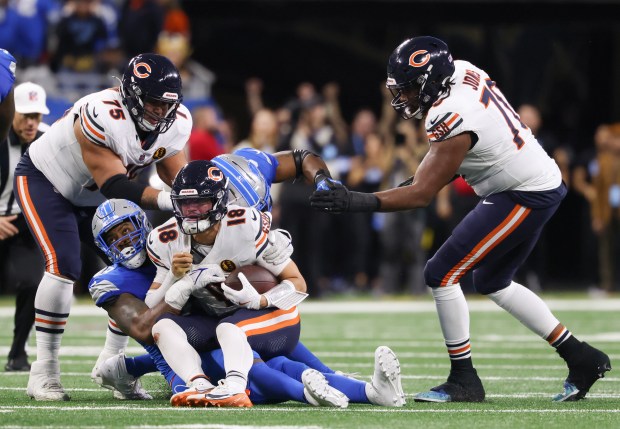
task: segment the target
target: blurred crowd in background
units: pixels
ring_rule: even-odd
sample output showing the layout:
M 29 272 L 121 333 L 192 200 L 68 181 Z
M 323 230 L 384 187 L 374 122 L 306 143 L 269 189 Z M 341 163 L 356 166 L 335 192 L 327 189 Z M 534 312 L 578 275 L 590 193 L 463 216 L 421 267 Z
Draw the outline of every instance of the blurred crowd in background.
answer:
M 376 87 L 381 105 L 360 105 L 346 118 L 342 111 L 339 81 L 320 85 L 311 80 L 297 81 L 291 75 L 279 83 L 289 90 L 290 100 L 276 105 L 268 105 L 270 87 L 265 86 L 266 76 L 256 76 L 237 84 L 245 88 L 244 114 L 251 118 L 249 130 L 239 127 L 235 112 L 226 112 L 213 92 L 218 76 L 193 58 L 191 21 L 179 0 L 0 0 L 0 46 L 13 54 L 18 61 L 17 82 L 33 81 L 45 87 L 51 112 L 43 121 L 51 125 L 79 97 L 117 84 L 127 60 L 141 52 L 157 52 L 170 58 L 181 72 L 185 105 L 192 111 L 194 126 L 187 148 L 189 159 L 205 159 L 246 146 L 269 152 L 292 149 L 307 149 L 323 156 L 333 176 L 353 190 L 371 192 L 392 188 L 413 174 L 429 148 L 423 122 L 399 119 L 390 105 L 392 96 L 378 79 Z M 295 250 L 293 258 L 305 276 L 312 297 L 327 297 L 336 294 L 427 294 L 422 275 L 425 263 L 454 227 L 479 200 L 465 181 L 458 179 L 446 186 L 432 205 L 423 210 L 397 213 L 330 215 L 310 210 L 308 199 L 314 186 L 300 182 L 277 185 L 274 191 L 274 223 L 292 233 Z M 570 192 L 518 276 L 518 280 L 534 290 L 577 288 L 602 296 L 618 289 L 620 221 L 620 123 L 599 124 L 590 141 L 578 147 L 562 141 L 543 121 L 539 105 L 525 104 L 514 107 L 561 169 Z M 81 285 L 103 264 L 92 254 L 87 260 Z M 156 225 L 166 219 L 154 211 L 149 214 Z M 464 290 L 472 292 L 471 279 L 463 279 Z M 151 180 L 152 171 L 144 171 L 139 180 Z M 0 291 L 10 293 L 10 284 Z

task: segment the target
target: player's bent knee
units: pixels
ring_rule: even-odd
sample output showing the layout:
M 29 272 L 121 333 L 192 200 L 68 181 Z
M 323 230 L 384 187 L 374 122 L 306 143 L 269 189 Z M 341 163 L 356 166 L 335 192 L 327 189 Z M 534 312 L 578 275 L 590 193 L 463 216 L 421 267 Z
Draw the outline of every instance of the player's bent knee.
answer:
M 159 343 L 158 342 L 162 336 L 173 336 L 187 339 L 187 336 L 185 332 L 177 323 L 170 319 L 166 318 L 160 318 L 153 326 L 151 332 L 155 343 Z
M 425 283 L 429 288 L 435 288 L 441 286 L 441 280 L 442 276 L 438 276 L 435 271 L 433 266 L 429 260 L 425 266 L 423 274 Z

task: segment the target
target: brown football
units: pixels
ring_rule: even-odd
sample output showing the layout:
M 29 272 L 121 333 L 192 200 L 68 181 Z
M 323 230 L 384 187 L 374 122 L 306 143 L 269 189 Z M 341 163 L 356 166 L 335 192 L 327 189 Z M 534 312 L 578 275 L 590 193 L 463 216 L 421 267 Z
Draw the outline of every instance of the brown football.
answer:
M 248 266 L 243 266 L 236 269 L 227 277 L 225 284 L 229 287 L 236 290 L 242 290 L 242 284 L 238 277 L 238 273 L 243 273 L 247 279 L 257 291 L 260 294 L 267 292 L 279 283 L 278 279 L 268 270 L 258 265 L 246 265 Z

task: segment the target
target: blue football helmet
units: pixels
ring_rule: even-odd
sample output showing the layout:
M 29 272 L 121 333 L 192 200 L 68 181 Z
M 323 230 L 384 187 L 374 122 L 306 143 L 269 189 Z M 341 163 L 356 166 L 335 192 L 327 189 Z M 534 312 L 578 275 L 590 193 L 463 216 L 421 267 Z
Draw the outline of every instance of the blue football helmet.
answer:
M 229 182 L 229 192 L 228 203 L 246 207 L 253 207 L 260 211 L 269 211 L 271 207 L 270 187 L 256 165 L 252 162 L 241 156 L 233 154 L 223 154 L 212 159 L 212 162 L 220 168 L 227 178 Z
M 179 171 L 173 182 L 171 192 L 174 215 L 182 232 L 186 234 L 195 234 L 203 232 L 221 220 L 227 214 L 228 192 L 228 179 L 215 163 L 210 161 L 196 160 L 190 162 Z M 203 212 L 194 208 L 190 210 L 190 206 L 197 206 L 206 202 L 211 202 L 211 207 Z
M 449 94 L 455 68 L 453 60 L 446 43 L 436 38 L 428 36 L 421 36 L 406 40 L 393 51 L 388 60 L 386 86 L 392 92 L 393 98 L 391 105 L 404 119 L 416 118 L 421 119 L 434 103 Z M 405 100 L 400 100 L 404 91 L 418 92 L 416 96 L 410 96 Z
M 96 246 L 103 251 L 111 262 L 115 264 L 121 264 L 127 268 L 134 269 L 140 267 L 146 259 L 146 245 L 148 234 L 153 229 L 143 210 L 133 202 L 123 199 L 110 199 L 99 205 L 92 220 L 92 231 Z M 110 243 L 107 239 L 108 232 L 124 222 L 129 222 L 134 228 L 127 226 L 127 232 L 117 239 Z
M 178 70 L 168 58 L 156 54 L 147 53 L 138 55 L 131 59 L 123 75 L 120 88 L 123 102 L 129 111 L 132 118 L 141 130 L 148 132 L 165 133 L 172 125 L 176 118 L 176 112 L 182 100 L 182 81 Z M 168 107 L 164 116 L 158 116 L 145 110 L 144 106 L 147 101 L 158 101 L 167 103 Z M 151 119 L 154 123 L 147 119 Z

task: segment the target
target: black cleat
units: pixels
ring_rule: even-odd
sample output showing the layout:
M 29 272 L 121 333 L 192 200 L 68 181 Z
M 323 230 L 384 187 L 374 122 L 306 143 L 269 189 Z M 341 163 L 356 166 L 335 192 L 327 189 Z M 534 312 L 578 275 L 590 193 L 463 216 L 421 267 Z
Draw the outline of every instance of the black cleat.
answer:
M 5 371 L 10 372 L 25 372 L 30 371 L 30 365 L 26 355 L 22 355 L 15 358 L 11 358 L 5 366 Z
M 606 354 L 582 341 L 580 352 L 573 354 L 570 359 L 566 359 L 569 370 L 568 376 L 564 383 L 564 391 L 553 398 L 553 401 L 561 402 L 564 401 L 575 401 L 584 399 L 592 385 L 599 379 L 604 377 L 605 372 L 610 371 L 611 367 L 610 359 Z
M 477 374 L 476 370 L 473 369 L 466 372 L 451 372 L 446 383 L 433 387 L 430 391 L 419 393 L 414 396 L 414 401 L 419 402 L 482 402 L 485 398 L 485 392 L 481 381 Z

